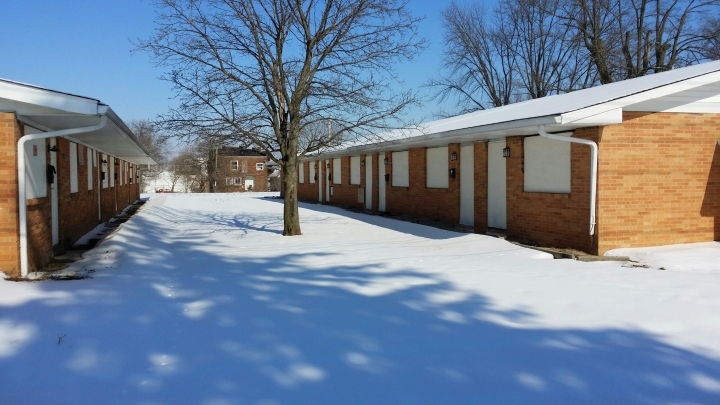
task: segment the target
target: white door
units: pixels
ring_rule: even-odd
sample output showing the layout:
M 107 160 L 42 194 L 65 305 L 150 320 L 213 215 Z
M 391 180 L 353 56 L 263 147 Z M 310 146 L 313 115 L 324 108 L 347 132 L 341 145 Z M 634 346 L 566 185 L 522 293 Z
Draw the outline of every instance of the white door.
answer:
M 474 145 L 461 146 L 460 157 L 460 224 L 470 226 L 474 226 Z
M 254 190 L 255 188 L 254 181 L 254 177 L 252 176 L 246 176 L 244 180 L 244 187 L 246 191 Z
M 373 162 L 372 155 L 366 155 L 365 162 L 365 208 L 368 210 L 372 210 L 372 188 L 373 184 L 372 173 L 372 166 Z
M 316 162 L 317 166 L 317 176 L 318 182 L 317 180 L 318 186 L 318 200 L 321 204 L 323 201 L 323 165 L 322 161 L 318 161 Z
M 53 184 L 51 184 L 51 222 L 52 244 L 54 246 L 60 243 L 59 226 L 59 211 L 58 188 L 59 171 L 57 159 L 57 152 L 50 152 L 50 164 L 55 168 L 56 172 Z M 50 147 L 51 149 L 56 146 L 56 138 L 54 137 L 49 140 Z
M 506 146 L 505 139 L 501 142 L 488 142 L 488 222 L 487 226 L 491 228 L 506 229 L 506 162 L 503 156 L 503 150 Z
M 378 211 L 383 212 L 386 210 L 385 197 L 386 189 L 385 172 L 385 167 L 384 163 L 385 155 L 384 153 L 379 153 L 378 158 L 378 177 L 379 181 L 378 188 Z
M 329 202 L 330 200 L 330 189 L 332 181 L 329 179 L 327 179 L 326 184 L 325 200 Z M 327 170 L 328 173 L 330 173 L 329 166 L 330 168 L 330 160 L 326 160 L 325 162 L 325 166 Z

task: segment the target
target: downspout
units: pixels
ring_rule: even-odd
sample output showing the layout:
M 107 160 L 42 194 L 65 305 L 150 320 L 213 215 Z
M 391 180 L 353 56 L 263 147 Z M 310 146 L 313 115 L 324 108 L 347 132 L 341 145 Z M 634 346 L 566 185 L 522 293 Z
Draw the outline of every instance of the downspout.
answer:
M 28 274 L 28 253 L 27 228 L 26 178 L 25 171 L 26 167 L 24 146 L 26 142 L 34 140 L 65 136 L 75 134 L 95 131 L 105 127 L 108 118 L 103 114 L 99 124 L 92 126 L 68 129 L 37 134 L 27 135 L 20 138 L 17 145 L 18 161 L 18 191 L 20 250 L 20 255 L 21 277 L 25 278 Z
M 543 137 L 560 141 L 583 144 L 591 147 L 591 165 L 590 206 L 590 220 L 589 235 L 593 236 L 595 232 L 596 218 L 595 214 L 596 212 L 597 178 L 598 152 L 598 146 L 594 141 L 558 135 L 548 134 L 544 129 L 544 125 L 538 125 L 538 134 Z

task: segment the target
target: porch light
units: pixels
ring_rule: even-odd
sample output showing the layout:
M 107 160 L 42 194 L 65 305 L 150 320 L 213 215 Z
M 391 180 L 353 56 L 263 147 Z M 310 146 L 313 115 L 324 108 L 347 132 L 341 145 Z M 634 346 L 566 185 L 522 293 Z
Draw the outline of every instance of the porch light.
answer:
M 388 158 L 384 158 L 384 165 L 388 165 Z
M 457 154 L 456 152 L 452 152 L 450 156 L 450 160 L 452 161 L 456 161 L 457 159 Z
M 48 150 L 51 152 L 58 152 L 58 149 L 56 145 L 54 145 Z
M 361 160 L 360 162 L 360 166 L 365 166 L 365 160 Z
M 510 157 L 510 149 L 509 147 L 505 147 L 503 150 L 503 157 L 506 158 Z

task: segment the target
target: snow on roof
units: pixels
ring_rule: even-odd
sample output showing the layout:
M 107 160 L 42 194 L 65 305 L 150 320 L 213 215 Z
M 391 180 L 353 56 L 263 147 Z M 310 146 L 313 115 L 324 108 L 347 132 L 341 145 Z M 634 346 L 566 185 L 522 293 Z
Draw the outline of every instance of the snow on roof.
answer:
M 720 84 L 720 60 L 706 63 L 576 91 L 532 100 L 428 122 L 413 128 L 389 131 L 375 136 L 371 139 L 358 139 L 344 143 L 338 147 L 323 151 L 318 155 L 327 155 L 357 153 L 364 150 L 387 148 L 393 145 L 407 145 L 415 143 L 419 146 L 445 142 L 460 131 L 472 129 L 477 139 L 464 139 L 468 141 L 484 139 L 490 139 L 491 135 L 481 138 L 480 134 L 494 134 L 499 137 L 511 135 L 502 131 L 514 129 L 513 135 L 533 134 L 538 124 L 561 126 L 570 129 L 586 126 L 604 125 L 621 122 L 621 109 L 630 105 L 645 105 L 637 110 L 652 111 L 646 102 L 654 99 L 712 83 Z M 712 88 L 710 95 L 720 94 L 720 85 Z M 696 101 L 700 96 L 694 95 L 694 100 L 691 96 L 685 102 Z M 681 82 L 688 82 L 686 86 L 671 86 Z M 666 91 L 652 93 L 653 90 L 662 88 Z M 613 114 L 608 115 L 613 109 L 618 110 Z M 699 78 L 693 83 L 688 83 L 695 78 Z

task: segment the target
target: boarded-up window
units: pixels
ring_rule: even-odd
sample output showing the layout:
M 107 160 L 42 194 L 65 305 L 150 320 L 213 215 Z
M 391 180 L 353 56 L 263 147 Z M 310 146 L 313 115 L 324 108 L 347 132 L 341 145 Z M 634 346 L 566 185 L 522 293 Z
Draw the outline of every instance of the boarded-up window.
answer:
M 309 177 L 309 181 L 312 185 L 313 184 L 316 182 L 316 166 L 317 162 L 309 162 L 309 172 L 310 170 Z
M 409 166 L 408 151 L 402 152 L 392 152 L 392 186 L 403 187 L 409 187 Z
M 114 157 L 109 157 L 108 161 L 110 176 L 110 187 L 115 187 L 115 174 L 116 176 L 115 169 L 115 165 L 116 161 Z
M 87 163 L 88 161 L 87 170 L 87 189 L 89 190 L 93 190 L 93 167 L 96 166 L 93 162 L 93 158 L 94 152 L 90 148 L 86 149 L 87 153 Z
M 29 199 L 47 197 L 47 181 L 46 172 L 47 168 L 46 157 L 46 145 L 44 139 L 30 141 L 25 143 L 24 147 L 25 151 L 25 158 L 26 198 Z
M 352 156 L 350 159 L 350 184 L 355 184 L 359 185 L 361 183 L 360 166 L 360 156 Z
M 69 143 L 70 177 L 70 193 L 78 193 L 78 148 L 76 143 L 71 142 Z
M 341 172 L 341 159 L 339 158 L 335 158 L 337 159 L 333 159 L 333 174 L 332 172 L 333 179 L 333 183 L 336 184 L 341 184 L 342 177 Z
M 298 172 L 299 183 L 304 183 L 304 176 L 305 166 L 305 162 L 301 162 L 299 165 L 299 174 Z
M 570 193 L 571 189 L 570 143 L 536 136 L 524 138 L 524 192 Z
M 426 186 L 429 188 L 449 188 L 448 161 L 448 147 L 440 147 L 438 148 L 428 148 L 426 151 L 427 160 L 426 158 Z

